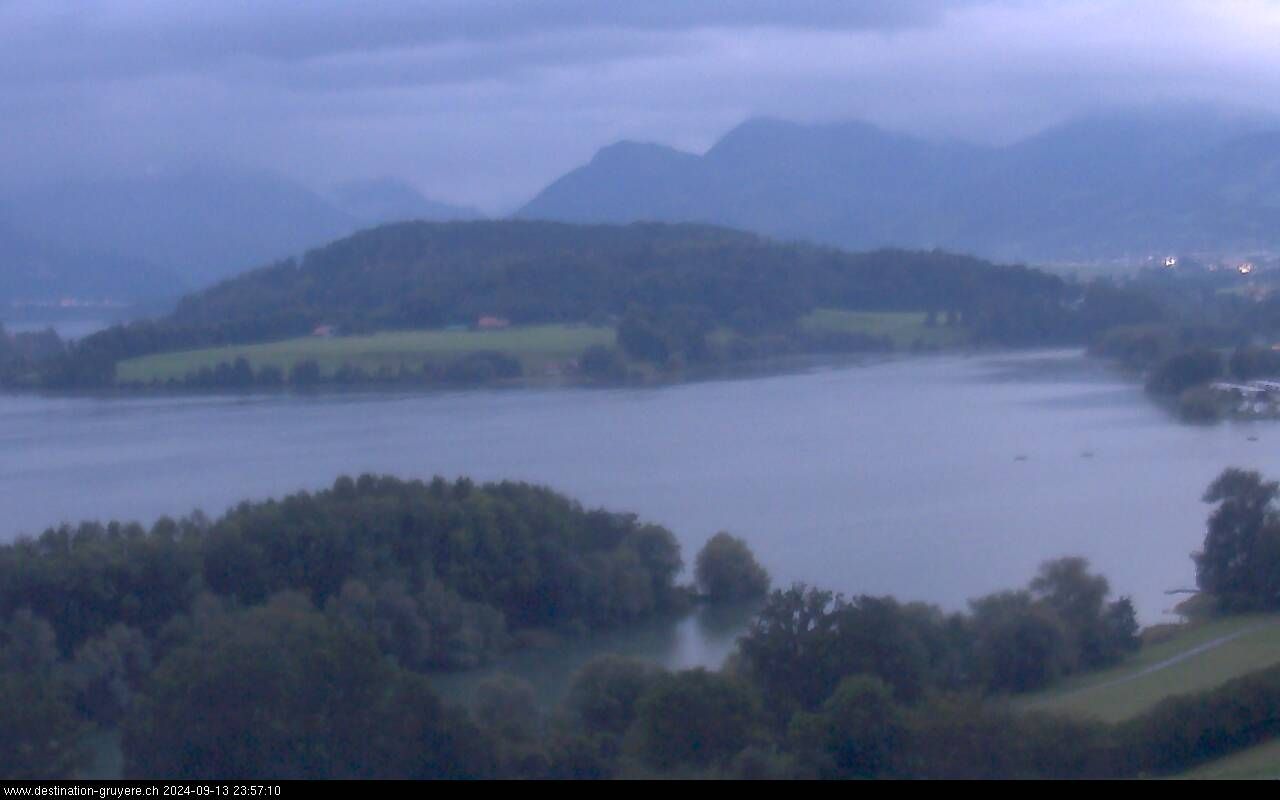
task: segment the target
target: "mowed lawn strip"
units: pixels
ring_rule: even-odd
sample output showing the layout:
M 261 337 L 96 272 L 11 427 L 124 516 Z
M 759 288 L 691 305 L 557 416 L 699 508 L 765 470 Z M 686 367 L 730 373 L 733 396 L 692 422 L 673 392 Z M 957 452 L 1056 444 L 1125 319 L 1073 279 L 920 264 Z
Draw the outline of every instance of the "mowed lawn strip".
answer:
M 358 367 L 372 374 L 382 368 L 418 370 L 425 361 L 443 362 L 477 352 L 496 351 L 520 359 L 528 373 L 552 363 L 577 358 L 589 346 L 615 344 L 613 328 L 569 325 L 539 325 L 490 331 L 455 330 L 401 331 L 360 336 L 306 337 L 262 344 L 232 346 L 158 354 L 126 360 L 117 365 L 117 381 L 123 383 L 148 383 L 181 378 L 244 357 L 255 371 L 272 365 L 286 373 L 296 363 L 315 360 L 324 375 L 330 375 L 344 365 Z
M 803 329 L 813 332 L 858 333 L 887 338 L 892 341 L 896 348 L 909 348 L 913 346 L 939 347 L 952 346 L 964 343 L 969 337 L 963 325 L 945 325 L 945 314 L 936 314 L 936 324 L 931 326 L 927 324 L 928 316 L 927 312 L 907 311 L 898 312 L 856 311 L 836 309 L 818 309 L 800 318 L 800 324 Z
M 1112 669 L 1077 676 L 1049 690 L 1020 699 L 1017 706 L 1030 710 L 1044 710 L 1114 722 L 1127 719 L 1151 708 L 1164 698 L 1213 688 L 1235 678 L 1280 662 L 1280 615 L 1248 615 L 1216 620 L 1193 626 L 1169 640 L 1143 648 L 1137 655 Z M 1193 651 L 1228 637 L 1236 637 L 1200 652 Z M 1189 653 L 1195 654 L 1162 666 Z

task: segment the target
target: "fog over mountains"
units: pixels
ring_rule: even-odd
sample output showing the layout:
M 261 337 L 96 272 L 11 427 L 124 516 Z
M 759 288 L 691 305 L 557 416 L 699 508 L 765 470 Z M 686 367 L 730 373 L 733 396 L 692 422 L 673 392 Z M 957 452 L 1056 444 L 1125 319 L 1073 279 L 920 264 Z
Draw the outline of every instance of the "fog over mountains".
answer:
M 65 298 L 75 298 L 88 302 L 136 302 L 173 296 L 185 289 L 186 283 L 175 273 L 134 257 L 69 248 L 36 239 L 16 231 L 0 222 L 0 301 L 50 303 Z
M 341 185 L 326 195 L 273 173 L 230 167 L 203 166 L 127 179 L 92 179 L 39 186 L 0 195 L 0 301 L 46 301 L 64 296 L 93 300 L 135 301 L 170 298 L 274 260 L 295 255 L 365 227 L 408 218 L 440 220 L 475 218 L 479 212 L 429 201 L 411 187 L 387 178 Z
M 806 240 L 856 250 L 885 246 L 948 249 L 1002 261 L 1063 262 L 1206 251 L 1229 253 L 1280 250 L 1280 120 L 1185 107 L 1175 111 L 1113 113 L 1078 119 L 1004 147 L 932 141 L 859 123 L 801 124 L 759 117 L 735 127 L 701 155 L 654 144 L 625 141 L 605 147 L 587 164 L 551 183 L 516 213 L 516 217 L 592 223 L 647 221 L 715 223 L 781 238 Z M 438 221 L 479 218 L 481 212 L 429 200 L 412 187 L 393 178 L 360 180 L 319 191 L 273 173 L 226 166 L 204 166 L 127 178 L 93 179 L 0 191 L 0 302 L 75 297 L 132 301 L 170 298 L 380 223 L 413 219 Z
M 738 227 L 778 237 L 806 239 L 854 249 L 893 246 L 954 249 L 1001 260 L 1062 261 L 1205 250 L 1268 250 L 1280 248 L 1280 122 L 1195 109 L 1144 113 L 1116 113 L 1075 120 L 1003 148 L 929 141 L 859 123 L 807 125 L 757 118 L 735 127 L 701 156 L 654 144 L 621 142 L 600 150 L 591 162 L 552 183 L 519 212 L 520 216 L 582 222 L 701 221 Z

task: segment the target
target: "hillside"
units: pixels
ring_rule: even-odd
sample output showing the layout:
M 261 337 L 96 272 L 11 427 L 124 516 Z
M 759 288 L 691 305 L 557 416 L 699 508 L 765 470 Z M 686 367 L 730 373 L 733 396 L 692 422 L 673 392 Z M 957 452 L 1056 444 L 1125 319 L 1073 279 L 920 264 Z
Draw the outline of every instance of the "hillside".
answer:
M 313 324 L 337 324 L 360 330 L 400 327 L 419 328 L 471 323 L 481 315 L 502 316 L 515 323 L 578 322 L 623 313 L 636 305 L 657 313 L 683 308 L 699 309 L 717 321 L 765 326 L 826 304 L 860 309 L 975 309 L 1003 293 L 1057 300 L 1065 287 L 1059 279 L 1020 267 L 1004 267 L 954 254 L 893 251 L 854 254 L 799 244 L 779 243 L 751 234 L 711 226 L 646 224 L 620 226 L 501 221 L 458 223 L 400 223 L 367 230 L 308 253 L 300 262 L 284 262 L 243 275 L 185 299 L 169 321 L 182 324 L 272 326 L 300 331 Z
M 43 382 L 55 386 L 115 383 L 115 366 L 125 360 L 157 353 L 201 350 L 306 337 L 319 328 L 346 336 L 383 332 L 469 327 L 485 316 L 519 328 L 547 324 L 616 326 L 619 349 L 629 358 L 671 373 L 688 366 L 771 356 L 960 343 L 1007 345 L 1079 342 L 1103 326 L 1150 319 L 1155 310 L 1127 292 L 1098 287 L 1087 290 L 1041 272 L 947 253 L 888 250 L 854 254 L 810 245 L 776 242 L 756 235 L 712 226 L 651 224 L 617 226 L 518 221 L 397 223 L 363 231 L 293 259 L 255 270 L 188 297 L 168 317 L 105 330 L 78 343 L 67 361 L 48 371 Z M 909 313 L 911 337 L 884 329 L 876 316 L 841 318 L 840 311 Z M 622 375 L 627 366 L 607 361 L 598 364 L 603 374 Z M 957 328 L 943 337 L 926 330 L 943 324 Z M 196 367 L 212 355 L 206 353 L 179 362 Z M 295 343 L 289 353 L 314 349 Z M 159 374 L 148 365 L 139 374 Z
M 769 119 L 750 120 L 730 131 L 701 156 L 657 145 L 625 142 L 603 148 L 592 161 L 550 184 L 519 212 L 520 217 L 583 222 L 694 221 L 728 225 L 784 238 L 800 238 L 856 249 L 890 246 L 951 249 L 1003 260 L 1064 260 L 1226 249 L 1274 249 L 1280 245 L 1280 189 L 1274 166 L 1280 162 L 1280 139 L 1270 121 L 1229 117 L 1202 109 L 1105 115 L 1075 120 L 1003 148 L 924 140 L 859 123 L 805 125 Z
M 1166 641 L 1145 646 L 1140 652 L 1113 668 L 1074 677 L 1055 687 L 1022 699 L 1019 705 L 1029 710 L 1048 711 L 1112 722 L 1127 720 L 1146 712 L 1167 698 L 1213 689 L 1231 680 L 1280 663 L 1280 620 L 1273 614 L 1252 614 L 1213 620 L 1185 627 Z

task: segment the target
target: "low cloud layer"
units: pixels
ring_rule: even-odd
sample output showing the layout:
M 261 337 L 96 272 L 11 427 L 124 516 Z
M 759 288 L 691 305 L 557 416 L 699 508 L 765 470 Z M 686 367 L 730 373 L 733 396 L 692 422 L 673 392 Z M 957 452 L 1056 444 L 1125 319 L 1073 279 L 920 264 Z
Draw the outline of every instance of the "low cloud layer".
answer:
M 692 0 L 618 3 L 566 0 L 347 3 L 325 0 L 279 2 L 131 0 L 0 0 L 0 168 L 10 181 L 27 183 L 86 174 L 126 174 L 210 161 L 271 168 L 317 187 L 352 177 L 400 176 L 433 197 L 505 211 L 604 145 L 621 138 L 652 140 L 700 151 L 745 117 L 765 114 L 799 120 L 862 119 L 923 135 L 1007 142 L 1070 116 L 1114 106 L 1208 103 L 1280 114 L 1280 5 L 1276 0 L 1063 0 L 703 2 Z

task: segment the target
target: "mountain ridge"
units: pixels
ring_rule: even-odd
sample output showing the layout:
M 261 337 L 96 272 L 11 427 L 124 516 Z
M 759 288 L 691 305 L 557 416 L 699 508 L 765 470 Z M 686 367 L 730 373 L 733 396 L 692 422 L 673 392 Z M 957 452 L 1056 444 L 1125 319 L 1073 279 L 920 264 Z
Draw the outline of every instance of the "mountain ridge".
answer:
M 272 172 L 226 165 L 194 164 L 171 170 L 134 176 L 51 182 L 0 195 L 0 221 L 7 233 L 0 238 L 0 265 L 8 265 L 7 274 L 0 282 L 0 301 L 25 300 L 51 301 L 65 295 L 99 297 L 125 303 L 176 297 L 187 289 L 198 289 L 268 263 L 292 256 L 364 228 L 401 219 L 469 218 L 480 212 L 428 200 L 407 184 L 384 179 L 340 185 L 330 196 Z M 58 264 L 58 280 L 43 280 L 23 264 Z
M 548 185 L 515 214 L 519 217 L 575 222 L 694 221 L 740 228 L 783 239 L 798 238 L 850 249 L 942 247 L 1000 260 L 1064 260 L 1108 257 L 1150 251 L 1280 247 L 1280 229 L 1262 236 L 1270 221 L 1266 206 L 1280 204 L 1280 181 L 1259 183 L 1253 173 L 1269 174 L 1280 161 L 1280 121 L 1191 109 L 1112 113 L 1071 120 L 1011 144 L 995 146 L 929 140 L 857 121 L 805 124 L 765 117 L 752 118 L 729 130 L 701 155 L 654 144 L 617 143 L 601 149 L 594 158 Z M 1240 207 L 1230 188 L 1235 187 L 1260 208 Z

